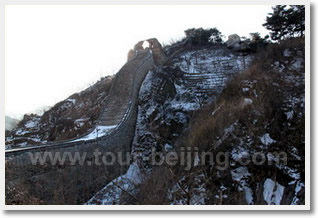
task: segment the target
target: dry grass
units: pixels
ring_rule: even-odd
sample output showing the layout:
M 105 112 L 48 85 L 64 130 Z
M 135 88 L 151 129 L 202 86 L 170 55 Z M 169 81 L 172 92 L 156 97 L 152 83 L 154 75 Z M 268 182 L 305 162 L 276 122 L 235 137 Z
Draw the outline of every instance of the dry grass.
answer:
M 252 137 L 256 137 L 260 131 L 264 131 L 264 123 L 270 123 L 273 132 L 282 133 L 281 120 L 282 114 L 279 109 L 283 96 L 277 91 L 277 87 L 273 87 L 273 82 L 280 84 L 279 88 L 283 89 L 287 84 L 282 80 L 278 74 L 272 71 L 271 65 L 272 61 L 283 58 L 282 51 L 286 48 L 304 48 L 304 39 L 291 39 L 293 40 L 284 41 L 279 44 L 271 45 L 265 50 L 257 54 L 254 63 L 244 72 L 229 81 L 226 87 L 219 97 L 217 101 L 210 105 L 207 105 L 193 114 L 189 127 L 184 133 L 177 144 L 177 148 L 184 147 L 197 147 L 199 151 L 226 150 L 225 142 L 216 148 L 216 142 L 224 133 L 224 129 L 239 120 L 246 130 Z M 222 182 L 233 183 L 229 171 L 225 171 L 217 176 L 217 172 L 209 166 L 201 166 L 187 171 L 179 164 L 173 167 L 169 167 L 166 165 L 159 166 L 153 169 L 152 176 L 139 186 L 139 191 L 136 198 L 132 199 L 132 204 L 156 205 L 169 204 L 169 199 L 167 194 L 173 185 L 179 183 L 181 190 L 176 193 L 177 197 L 186 199 L 186 204 L 189 204 L 191 198 L 195 193 L 196 179 L 198 175 L 203 175 L 203 183 L 206 184 L 206 192 L 208 196 L 213 196 L 220 191 L 217 189 Z M 92 192 L 85 183 L 85 170 L 92 170 L 87 168 L 80 171 L 81 175 L 76 175 L 75 178 L 69 178 L 70 173 L 66 171 L 59 176 L 60 181 L 56 181 L 57 188 L 55 195 L 51 197 L 61 204 L 68 202 L 77 203 L 72 195 L 84 195 L 79 197 L 83 203 Z M 29 193 L 25 192 L 26 188 L 21 185 L 14 190 L 6 190 L 6 199 L 10 199 L 10 204 L 42 204 L 41 200 L 35 197 L 31 197 Z M 206 204 L 246 204 L 245 199 L 242 192 L 238 192 L 234 187 L 227 191 L 231 198 L 223 199 L 222 197 L 217 200 L 211 198 Z M 252 179 L 251 184 L 261 183 L 269 172 L 274 170 L 271 168 L 261 170 L 252 168 L 254 177 Z M 301 131 L 289 132 L 284 133 L 291 135 L 283 141 L 282 137 L 280 138 L 284 144 L 291 140 L 297 142 L 302 140 L 303 132 Z M 64 191 L 71 188 L 66 185 L 69 179 L 76 179 L 78 182 L 78 187 L 74 188 L 72 194 L 65 195 Z M 263 204 L 261 189 L 255 196 L 255 203 L 259 204 Z M 253 92 L 244 92 L 241 90 L 247 86 L 247 82 L 253 82 Z M 304 130 L 304 122 L 295 123 L 296 130 Z M 248 115 L 256 115 L 258 116 L 258 123 L 253 123 Z M 245 104 L 243 99 L 250 99 L 254 102 L 251 104 Z M 9 170 L 15 169 L 11 167 L 10 169 L 6 169 L 6 173 L 10 174 Z M 41 187 L 35 186 L 32 188 L 41 190 Z M 40 196 L 45 196 L 46 193 L 40 193 Z M 100 180 L 98 186 L 102 186 Z M 184 178 L 184 182 L 179 182 Z
M 255 139 L 260 133 L 264 133 L 265 129 L 265 124 L 271 124 L 272 132 L 280 134 L 286 130 L 282 128 L 283 113 L 280 109 L 284 97 L 281 90 L 288 89 L 288 85 L 277 72 L 273 72 L 272 64 L 274 61 L 284 59 L 283 51 L 287 48 L 304 49 L 304 38 L 297 38 L 270 45 L 265 49 L 257 53 L 254 61 L 249 68 L 228 82 L 227 86 L 215 102 L 211 105 L 207 105 L 194 113 L 191 119 L 189 127 L 177 143 L 177 148 L 184 147 L 197 148 L 201 151 L 224 151 L 231 142 L 224 143 L 217 147 L 217 141 L 224 133 L 224 129 L 228 127 L 237 121 L 244 127 L 244 131 Z M 194 177 L 200 172 L 205 175 L 208 195 L 215 196 L 217 180 L 214 172 L 211 172 L 210 166 L 203 166 L 198 169 L 194 169 L 189 171 L 185 171 L 183 166 L 178 165 L 172 168 L 166 167 L 159 167 L 154 170 L 153 176 L 142 185 L 139 194 L 143 200 L 143 204 L 162 204 L 167 203 L 167 191 L 168 187 L 179 182 L 182 177 L 187 177 L 187 183 L 185 187 L 190 188 L 195 181 Z M 245 199 L 241 192 L 233 189 L 229 194 L 231 195 L 229 199 L 210 200 L 209 204 L 246 204 Z M 252 178 L 251 184 L 261 183 L 265 176 L 270 172 L 277 174 L 276 169 L 272 168 L 268 168 L 267 174 L 262 174 L 258 167 L 253 174 L 257 175 Z M 274 149 L 283 150 L 289 149 L 283 146 L 290 138 L 283 138 L 278 135 L 274 135 L 282 142 Z M 256 204 L 265 204 L 260 191 L 255 194 L 254 199 Z M 247 83 L 253 83 L 253 91 L 245 92 L 241 90 L 247 87 Z M 232 178 L 227 178 L 231 173 L 228 171 L 224 173 L 225 182 L 228 179 L 232 184 Z M 244 99 L 251 99 L 254 103 L 250 104 L 244 103 Z M 300 133 L 298 138 L 292 138 L 296 142 L 301 141 L 302 134 Z M 191 196 L 183 193 L 183 198 L 189 200 Z M 304 130 L 302 121 L 297 127 Z M 253 123 L 253 117 L 257 116 L 257 123 Z M 273 85 L 274 83 L 279 84 L 279 87 Z
M 278 83 L 281 90 L 286 84 L 277 72 L 273 72 L 271 65 L 274 60 L 283 58 L 283 52 L 285 48 L 304 48 L 304 38 L 297 38 L 283 41 L 279 44 L 270 45 L 267 49 L 257 54 L 253 63 L 249 68 L 228 82 L 227 86 L 214 104 L 209 105 L 195 113 L 190 123 L 190 129 L 182 142 L 186 142 L 187 146 L 194 147 L 194 146 L 205 149 L 212 144 L 214 144 L 215 138 L 223 134 L 224 128 L 245 117 L 248 111 L 261 114 L 264 120 L 272 120 L 273 118 L 277 118 L 278 106 L 282 103 L 283 99 L 282 93 L 278 91 L 277 87 L 274 87 L 273 83 Z M 245 87 L 245 82 L 254 82 L 253 92 L 244 93 L 241 89 Z M 250 99 L 254 102 L 250 105 L 244 104 L 244 99 Z M 255 124 L 247 127 L 255 130 Z M 256 93 L 257 97 L 253 94 Z

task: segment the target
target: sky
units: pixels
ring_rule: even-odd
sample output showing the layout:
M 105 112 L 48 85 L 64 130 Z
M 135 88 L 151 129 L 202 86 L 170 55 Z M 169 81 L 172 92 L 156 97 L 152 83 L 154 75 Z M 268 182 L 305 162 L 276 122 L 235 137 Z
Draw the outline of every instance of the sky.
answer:
M 263 36 L 269 33 L 262 25 L 265 21 L 267 14 L 271 12 L 271 5 L 255 5 L 227 6 L 211 5 L 171 6 L 119 6 L 114 5 L 92 6 L 22 6 L 8 5 L 5 9 L 5 114 L 18 119 L 25 114 L 34 112 L 44 107 L 51 106 L 73 94 L 86 88 L 97 81 L 102 77 L 115 74 L 127 60 L 127 52 L 140 40 L 156 37 L 162 44 L 184 37 L 184 30 L 194 27 L 212 28 L 216 27 L 226 36 L 235 33 L 241 36 L 247 36 L 252 32 L 259 32 Z

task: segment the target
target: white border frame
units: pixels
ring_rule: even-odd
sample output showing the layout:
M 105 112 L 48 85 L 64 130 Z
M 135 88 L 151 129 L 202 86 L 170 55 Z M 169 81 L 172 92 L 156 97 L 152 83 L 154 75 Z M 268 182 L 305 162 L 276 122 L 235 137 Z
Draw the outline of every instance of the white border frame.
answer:
M 310 140 L 310 85 L 310 0 L 260 0 L 256 1 L 250 0 L 224 0 L 220 1 L 212 0 L 162 0 L 160 1 L 152 2 L 152 5 L 261 5 L 298 4 L 306 6 L 306 14 L 305 19 L 306 25 L 305 36 L 306 34 L 305 43 L 305 111 L 305 126 L 306 130 L 305 143 L 305 205 L 5 205 L 5 158 L 4 140 L 5 120 L 4 103 L 0 109 L 0 132 L 0 136 L 3 143 L 0 156 L 1 170 L 2 174 L 0 182 L 1 186 L 1 201 L 2 209 L 7 210 L 239 210 L 237 211 L 246 210 L 310 210 L 310 192 L 311 188 L 310 183 Z M 3 0 L 0 5 L 1 17 L 0 30 L 1 28 L 0 42 L 0 60 L 1 84 L 0 99 L 4 99 L 5 74 L 4 73 L 4 31 L 5 5 L 132 5 L 132 1 L 126 0 L 110 0 L 106 1 L 100 0 Z M 149 5 L 151 1 L 143 0 L 134 0 L 133 5 Z

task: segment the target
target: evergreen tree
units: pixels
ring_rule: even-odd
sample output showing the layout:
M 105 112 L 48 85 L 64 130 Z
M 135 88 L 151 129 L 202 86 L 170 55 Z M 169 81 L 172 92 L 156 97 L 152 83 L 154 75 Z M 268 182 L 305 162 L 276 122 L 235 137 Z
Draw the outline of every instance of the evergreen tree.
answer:
M 286 13 L 288 14 L 288 27 L 290 32 L 294 34 L 293 36 L 302 36 L 304 35 L 305 27 L 305 6 L 301 5 L 292 5 L 287 11 Z
M 271 16 L 266 17 L 266 21 L 263 25 L 265 28 L 271 31 L 270 35 L 272 40 L 277 40 L 284 39 L 289 37 L 302 36 L 304 35 L 305 27 L 305 5 L 293 5 L 289 6 L 283 5 L 278 5 L 272 8 L 273 12 L 268 14 Z

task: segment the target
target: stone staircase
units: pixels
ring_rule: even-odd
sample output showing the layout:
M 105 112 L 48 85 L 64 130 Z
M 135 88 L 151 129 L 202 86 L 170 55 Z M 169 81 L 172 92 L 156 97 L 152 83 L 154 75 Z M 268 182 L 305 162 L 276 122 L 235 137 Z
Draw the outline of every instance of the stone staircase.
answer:
M 145 49 L 141 46 L 144 41 L 141 41 L 136 44 L 134 50 L 129 51 L 128 61 L 117 74 L 109 95 L 109 96 L 105 101 L 104 109 L 100 115 L 98 125 L 103 126 L 108 126 L 119 125 L 125 118 L 131 105 L 131 100 L 137 96 L 133 96 L 134 84 L 139 69 L 144 67 L 145 64 L 151 66 L 164 64 L 167 60 L 167 57 L 162 49 L 161 45 L 156 38 L 144 40 L 150 44 L 150 47 Z
M 107 126 L 118 125 L 125 117 L 129 109 L 131 100 L 133 87 L 134 85 L 135 73 L 140 66 L 139 62 L 149 56 L 149 51 L 139 52 L 135 59 L 130 60 L 120 71 L 116 76 L 115 80 L 111 89 L 109 97 L 105 101 L 104 109 L 100 115 L 98 124 L 102 126 Z
M 33 146 L 12 150 L 7 150 L 5 155 L 6 161 L 6 204 L 16 204 L 15 192 L 11 195 L 10 190 L 16 190 L 16 187 L 22 187 L 31 199 L 40 199 L 43 204 L 59 205 L 62 198 L 64 204 L 72 205 L 85 203 L 91 196 L 102 188 L 104 184 L 121 175 L 127 170 L 127 166 L 116 161 L 114 164 L 106 165 L 95 164 L 95 152 L 97 150 L 103 154 L 110 152 L 115 155 L 118 152 L 125 154 L 131 150 L 131 143 L 135 133 L 138 96 L 139 90 L 144 78 L 147 74 L 154 66 L 153 54 L 149 50 L 139 51 L 135 57 L 126 63 L 117 74 L 114 80 L 113 86 L 110 91 L 109 97 L 105 100 L 104 109 L 100 116 L 98 125 L 108 126 L 111 125 L 117 125 L 116 129 L 105 136 L 86 140 L 71 140 L 49 144 L 45 144 L 37 146 Z M 61 155 L 65 158 L 63 162 L 63 166 L 58 163 L 54 165 L 50 158 L 44 158 L 45 163 L 41 164 L 32 162 L 32 157 L 48 152 L 53 156 Z M 72 157 L 77 154 L 85 154 L 84 162 L 73 160 Z M 126 162 L 127 157 L 123 154 L 123 162 Z M 41 186 L 41 191 L 33 191 Z M 64 192 L 56 192 L 56 190 L 61 190 L 61 186 Z M 24 198 L 22 204 L 27 204 Z

